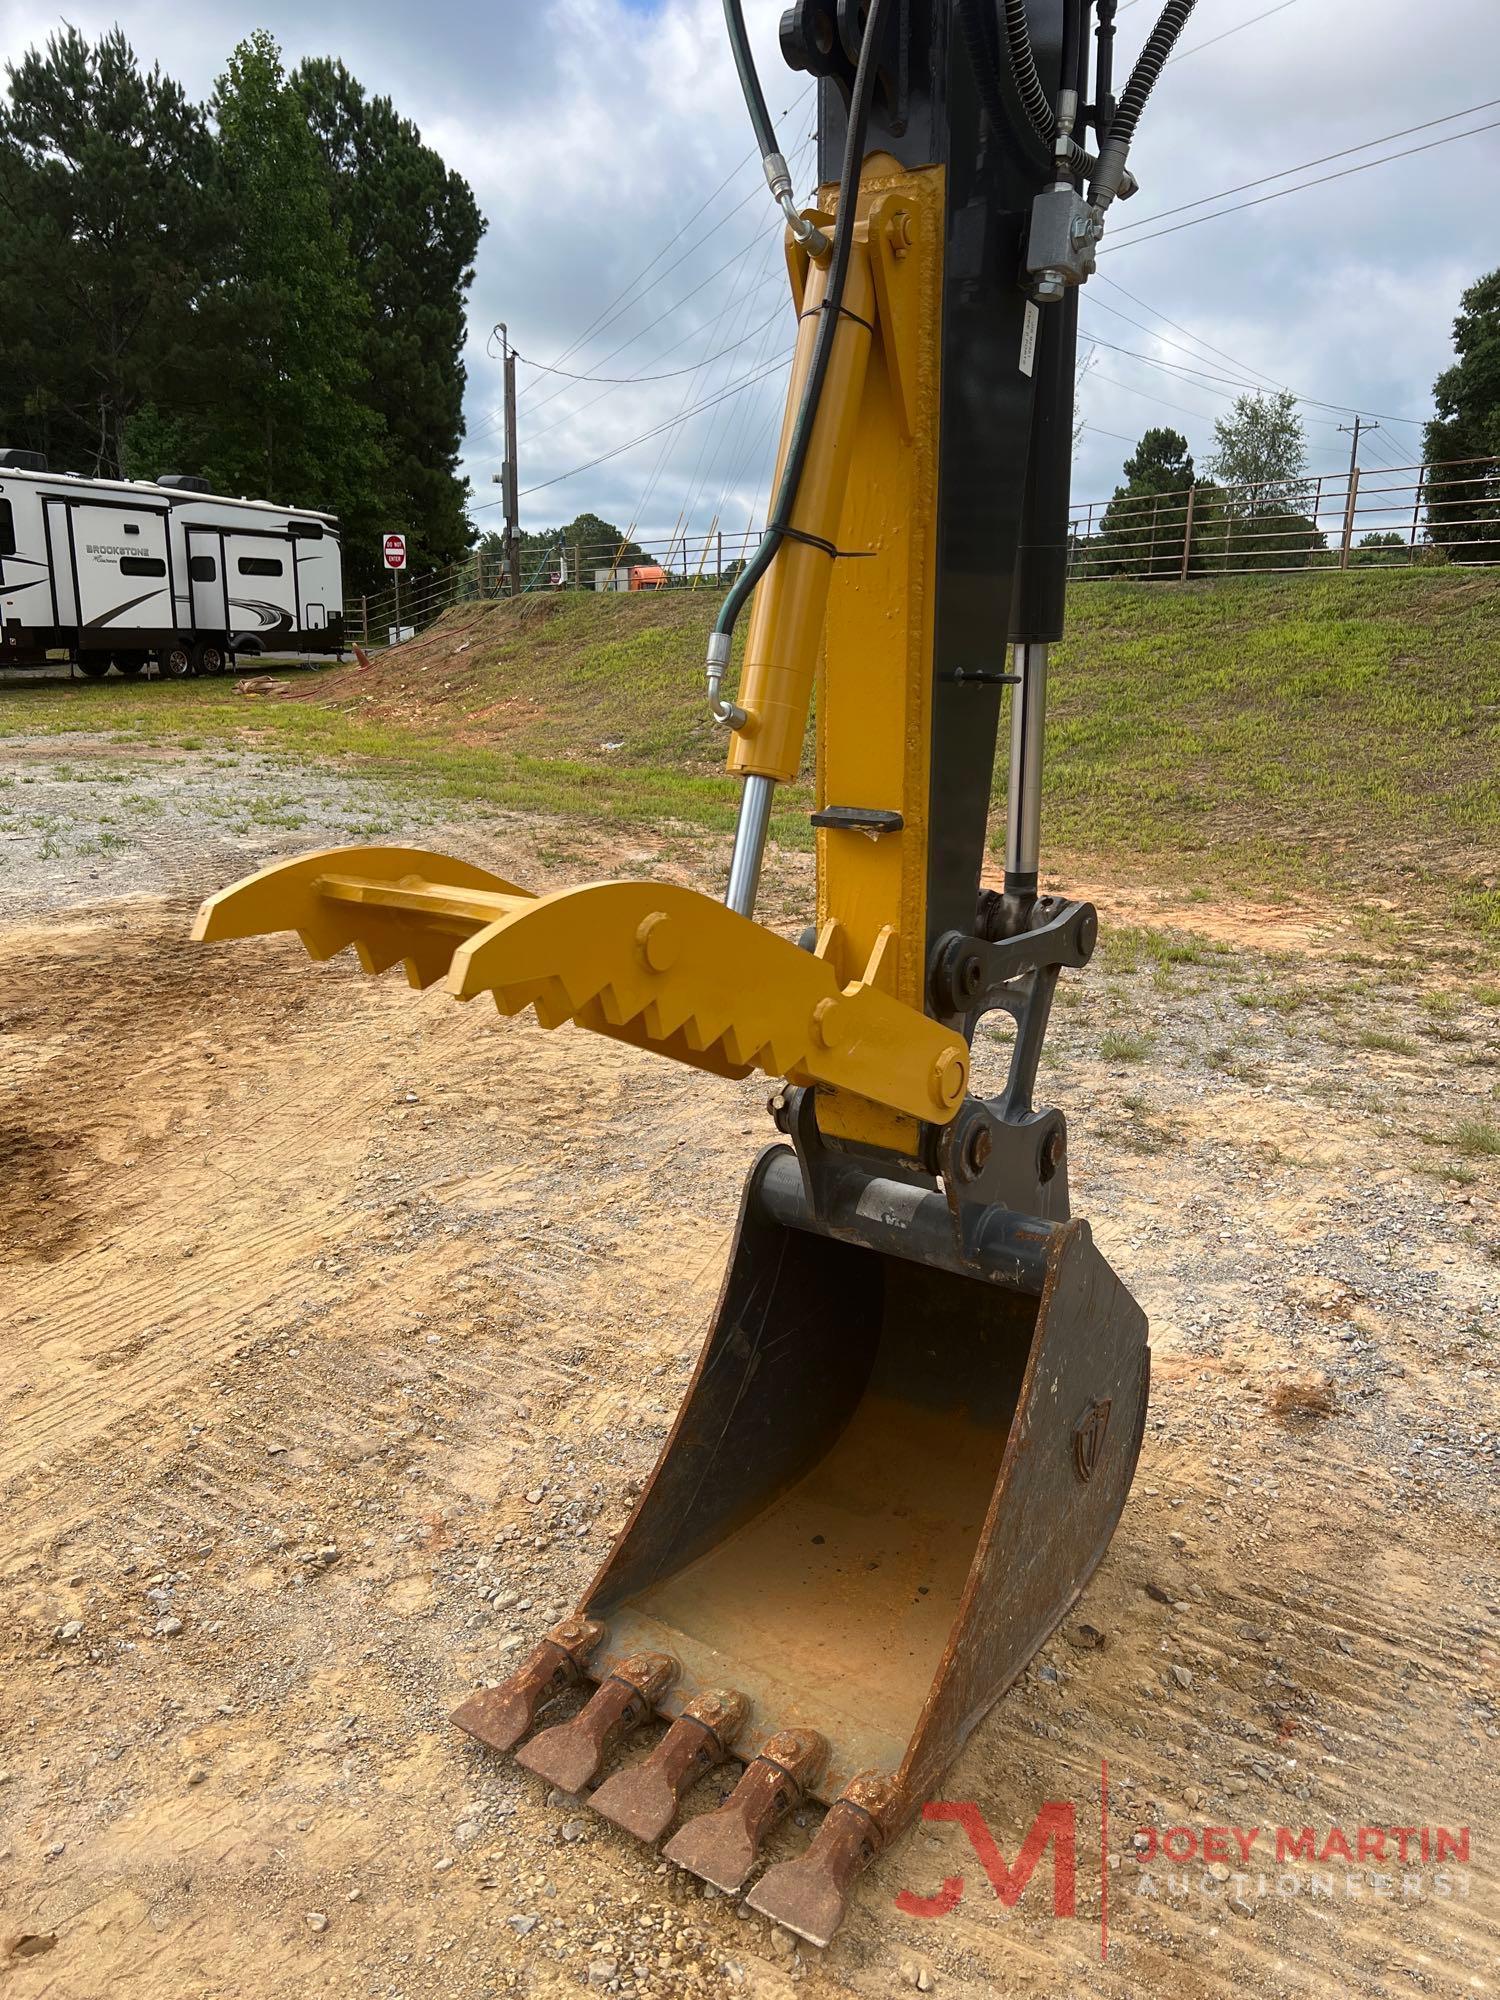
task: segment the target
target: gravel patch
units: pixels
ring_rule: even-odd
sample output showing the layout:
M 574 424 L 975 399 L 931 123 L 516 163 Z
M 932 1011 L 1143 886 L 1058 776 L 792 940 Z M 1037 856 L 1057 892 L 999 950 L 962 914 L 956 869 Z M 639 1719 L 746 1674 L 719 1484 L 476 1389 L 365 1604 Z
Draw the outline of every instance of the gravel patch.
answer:
M 277 856 L 345 842 L 406 840 L 431 828 L 433 816 L 383 782 L 247 751 L 125 747 L 104 736 L 13 738 L 0 743 L 0 867 L 8 916 L 40 916 L 135 893 L 160 895 L 199 885 L 207 873 L 227 882 Z

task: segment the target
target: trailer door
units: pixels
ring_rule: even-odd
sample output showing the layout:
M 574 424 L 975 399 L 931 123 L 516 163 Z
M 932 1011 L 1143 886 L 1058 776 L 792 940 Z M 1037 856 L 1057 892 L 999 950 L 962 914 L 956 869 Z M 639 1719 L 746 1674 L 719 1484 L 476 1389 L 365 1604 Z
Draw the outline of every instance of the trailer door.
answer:
M 72 531 L 72 509 L 66 500 L 47 498 L 43 501 L 44 545 L 51 578 L 54 627 L 69 628 L 79 625 L 77 569 Z
M 185 530 L 193 629 L 199 635 L 224 636 L 230 632 L 229 589 L 225 558 L 225 537 L 220 529 L 190 523 Z
M 232 633 L 258 639 L 264 649 L 287 646 L 297 625 L 298 596 L 292 545 L 286 537 L 269 533 L 227 531 L 222 535 Z
M 59 568 L 59 592 L 65 575 L 72 592 L 73 617 L 60 620 L 83 628 L 136 633 L 171 633 L 176 627 L 166 512 L 146 507 L 137 502 L 89 501 L 62 505 L 69 518 L 71 568 L 65 573 Z M 54 552 L 61 549 L 56 528 L 52 536 Z
M 303 632 L 322 632 L 328 628 L 330 605 L 341 614 L 343 601 L 338 593 L 337 540 L 328 534 L 320 520 L 294 520 L 289 523 L 299 608 L 298 625 Z

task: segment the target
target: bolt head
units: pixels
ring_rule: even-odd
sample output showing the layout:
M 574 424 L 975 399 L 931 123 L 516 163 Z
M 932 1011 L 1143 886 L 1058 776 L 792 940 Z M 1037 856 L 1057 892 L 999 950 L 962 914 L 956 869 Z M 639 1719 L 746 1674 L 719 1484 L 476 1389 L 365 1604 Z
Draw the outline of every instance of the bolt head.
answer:
M 932 1099 L 943 1110 L 950 1111 L 961 1101 L 967 1085 L 968 1065 L 966 1054 L 952 1046 L 941 1053 L 934 1064 L 930 1081 Z
M 846 1005 L 838 999 L 828 997 L 819 1001 L 813 1010 L 812 1021 L 813 1038 L 823 1048 L 833 1050 L 842 1046 L 845 1039 Z
M 899 260 L 905 257 L 913 243 L 910 212 L 898 209 L 890 218 L 886 225 L 886 235 L 894 257 Z
M 962 1166 L 966 1179 L 976 1179 L 983 1170 L 993 1151 L 994 1138 L 992 1129 L 987 1120 L 976 1118 L 967 1135 L 962 1148 Z
M 636 943 L 643 962 L 650 971 L 660 973 L 667 972 L 677 960 L 680 950 L 680 939 L 677 928 L 667 913 L 659 911 L 647 916 L 636 929 Z

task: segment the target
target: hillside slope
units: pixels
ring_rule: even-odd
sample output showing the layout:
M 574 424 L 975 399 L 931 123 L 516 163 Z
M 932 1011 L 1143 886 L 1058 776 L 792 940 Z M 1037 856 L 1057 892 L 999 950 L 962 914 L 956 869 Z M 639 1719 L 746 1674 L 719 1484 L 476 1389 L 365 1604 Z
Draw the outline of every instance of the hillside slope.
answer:
M 1096 583 L 1071 592 L 1068 640 L 1055 653 L 1047 778 L 1047 844 L 1054 851 L 1191 870 L 1210 860 L 1216 877 L 1268 889 L 1387 885 L 1398 901 L 1429 880 L 1476 917 L 1500 925 L 1494 855 L 1500 828 L 1500 574 L 1448 570 L 1229 580 L 1183 590 Z M 416 641 L 323 683 L 319 698 L 366 727 L 498 757 L 524 771 L 535 762 L 595 771 L 600 807 L 630 816 L 636 790 L 660 804 L 660 778 L 680 773 L 698 799 L 677 795 L 674 808 L 716 825 L 731 799 L 714 779 L 723 746 L 703 707 L 701 661 L 715 596 L 707 592 L 541 598 L 458 609 Z M 804 800 L 783 816 L 782 837 L 798 839 Z
M 1228 579 L 1184 588 L 1101 583 L 1072 590 L 1067 642 L 1055 651 L 1046 780 L 1044 859 L 1076 882 L 1097 868 L 1190 895 L 1228 891 L 1247 899 L 1336 897 L 1392 932 L 1414 916 L 1442 915 L 1500 937 L 1500 572 L 1451 569 Z M 728 833 L 739 791 L 723 770 L 723 737 L 706 716 L 701 665 L 715 592 L 564 596 L 458 607 L 418 639 L 358 666 L 294 678 L 284 699 L 245 700 L 228 681 L 72 683 L 58 679 L 0 689 L 0 733 L 26 736 L 94 730 L 192 746 L 229 738 L 302 758 L 338 759 L 437 797 L 559 817 L 585 833 L 606 823 L 663 835 Z M 810 785 L 782 788 L 772 832 L 782 846 L 809 848 Z

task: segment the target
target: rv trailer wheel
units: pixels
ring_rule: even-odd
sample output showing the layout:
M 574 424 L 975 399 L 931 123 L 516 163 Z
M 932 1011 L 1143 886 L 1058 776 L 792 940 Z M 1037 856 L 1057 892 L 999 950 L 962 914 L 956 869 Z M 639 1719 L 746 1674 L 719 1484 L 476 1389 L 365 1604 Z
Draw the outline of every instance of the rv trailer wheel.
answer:
M 107 672 L 109 665 L 109 656 L 102 654 L 85 654 L 78 657 L 76 663 L 79 671 L 86 677 L 92 680 L 102 679 Z
M 174 643 L 163 648 L 158 655 L 161 675 L 167 678 L 186 678 L 192 670 L 192 659 L 188 647 L 180 643 Z
M 226 671 L 226 655 L 222 647 L 208 642 L 199 642 L 193 649 L 193 672 L 198 674 L 221 675 Z
M 113 656 L 116 668 L 122 677 L 133 679 L 140 678 L 147 662 L 148 654 L 117 654 Z

